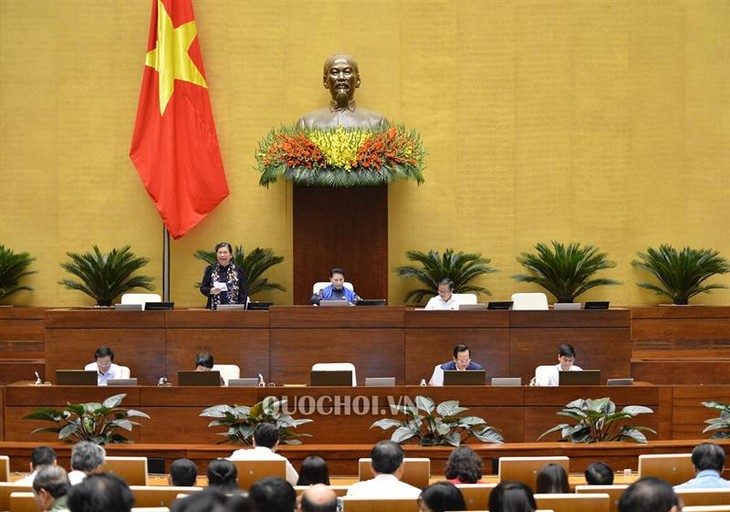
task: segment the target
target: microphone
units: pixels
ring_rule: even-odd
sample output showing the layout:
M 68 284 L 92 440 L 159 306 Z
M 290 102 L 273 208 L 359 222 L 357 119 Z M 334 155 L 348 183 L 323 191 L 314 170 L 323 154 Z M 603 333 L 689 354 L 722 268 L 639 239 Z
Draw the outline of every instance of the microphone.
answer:
M 260 387 L 264 387 L 266 386 L 264 378 L 262 374 L 258 374 L 259 379 L 259 383 L 258 386 Z
M 40 385 L 43 383 L 42 380 L 39 375 L 37 371 L 34 372 L 34 373 L 36 377 L 35 385 Z

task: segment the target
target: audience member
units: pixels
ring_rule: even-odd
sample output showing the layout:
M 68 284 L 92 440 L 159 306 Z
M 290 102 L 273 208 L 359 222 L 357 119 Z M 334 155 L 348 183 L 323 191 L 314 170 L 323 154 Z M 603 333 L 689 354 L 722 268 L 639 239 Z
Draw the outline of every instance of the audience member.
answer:
M 604 462 L 597 461 L 589 464 L 584 473 L 587 484 L 592 485 L 612 485 L 614 481 L 614 476 L 612 468 Z
M 86 371 L 97 371 L 97 385 L 106 387 L 108 380 L 121 378 L 121 366 L 114 364 L 114 353 L 111 348 L 102 346 L 97 348 L 94 355 L 95 361 L 86 365 L 85 368 Z
M 471 356 L 469 347 L 463 344 L 458 344 L 452 351 L 453 359 L 435 367 L 433 374 L 429 382 L 430 386 L 442 386 L 444 378 L 444 371 L 449 370 L 465 371 L 478 370 L 482 370 L 483 366 L 471 360 Z
M 337 497 L 334 491 L 323 484 L 319 483 L 315 483 L 308 488 L 304 490 L 297 508 L 297 512 L 336 512 L 338 509 L 338 502 Z
M 576 357 L 576 353 L 574 347 L 569 344 L 563 344 L 559 346 L 558 355 L 558 364 L 551 368 L 542 367 L 538 367 L 534 377 L 530 383 L 538 386 L 558 386 L 559 382 L 559 372 L 564 371 L 581 371 L 583 369 L 573 364 Z
M 67 505 L 67 494 L 70 490 L 71 486 L 67 473 L 62 467 L 52 464 L 39 465 L 36 476 L 32 483 L 33 489 L 33 497 L 37 508 L 39 512 L 58 512 L 68 510 Z
M 437 284 L 437 295 L 431 298 L 428 302 L 425 307 L 426 310 L 459 310 L 460 301 L 453 295 L 455 284 L 450 278 L 444 278 Z
M 726 480 L 721 477 L 724 468 L 726 455 L 723 448 L 713 443 L 707 442 L 696 446 L 693 450 L 691 459 L 695 470 L 696 476 L 685 483 L 675 486 L 675 489 L 723 488 L 730 487 L 730 481 Z
M 105 461 L 105 451 L 103 447 L 88 441 L 81 441 L 75 445 L 72 449 L 70 464 L 72 471 L 68 474 L 71 484 L 75 486 L 80 483 L 89 475 L 102 472 Z
M 173 486 L 178 486 L 187 487 L 196 485 L 197 475 L 197 465 L 186 457 L 173 461 L 170 467 L 169 484 Z
M 195 370 L 198 371 L 211 371 L 214 365 L 214 360 L 213 355 L 207 352 L 204 352 L 196 354 L 194 363 L 196 367 Z
M 631 484 L 621 496 L 618 503 L 618 508 L 619 512 L 677 512 L 680 510 L 679 505 L 679 501 L 671 486 L 664 480 L 654 477 L 645 477 Z
M 240 449 L 233 452 L 229 459 L 232 460 L 282 460 L 286 461 L 286 481 L 295 486 L 298 481 L 298 474 L 290 462 L 284 457 L 276 453 L 279 445 L 279 435 L 277 427 L 270 423 L 261 423 L 256 426 L 253 436 L 253 449 Z
M 358 482 L 350 486 L 347 493 L 347 497 L 366 498 L 411 498 L 416 499 L 421 494 L 421 490 L 411 485 L 400 481 L 403 473 L 404 461 L 404 453 L 400 445 L 392 441 L 381 441 L 375 445 L 371 451 L 371 467 L 375 477 L 369 480 Z
M 68 505 L 71 512 L 130 512 L 135 500 L 133 493 L 127 484 L 122 478 L 110 473 L 90 474 L 83 482 L 71 488 L 68 498 Z
M 534 512 L 537 507 L 533 494 L 530 488 L 521 482 L 502 482 L 493 489 L 490 495 L 488 508 L 490 512 Z
M 540 494 L 549 493 L 570 493 L 570 488 L 568 480 L 568 476 L 564 468 L 560 464 L 550 463 L 541 468 L 537 475 L 536 484 L 536 493 Z
M 354 305 L 360 298 L 354 291 L 344 285 L 345 281 L 345 276 L 344 271 L 340 268 L 333 268 L 330 272 L 330 280 L 331 284 L 319 290 L 311 297 L 310 302 L 314 305 L 319 305 L 320 301 L 325 300 L 345 300 L 350 304 Z
M 213 460 L 208 464 L 207 471 L 208 486 L 218 489 L 225 493 L 239 491 L 238 480 L 238 472 L 236 466 L 228 460 L 222 459 Z
M 294 512 L 296 505 L 296 492 L 290 483 L 283 479 L 278 477 L 266 477 L 255 482 L 251 487 L 249 491 L 249 497 L 253 501 L 256 512 Z
M 302 463 L 301 469 L 296 485 L 300 486 L 305 485 L 321 484 L 330 485 L 329 471 L 325 460 L 318 456 L 314 455 L 307 456 Z
M 175 500 L 170 509 L 171 512 L 229 512 L 232 510 L 231 503 L 231 499 L 225 492 L 218 488 L 213 487 L 209 487 L 200 491 L 192 493 L 187 497 Z
M 14 484 L 19 485 L 28 486 L 32 484 L 37 474 L 43 467 L 57 464 L 56 452 L 50 447 L 42 445 L 44 446 L 35 447 L 31 453 L 31 460 L 29 466 L 30 474 L 14 482 Z
M 465 501 L 461 492 L 453 483 L 447 482 L 437 482 L 424 488 L 418 500 L 419 506 L 419 512 L 435 512 L 458 511 L 463 511 L 467 510 Z
M 482 479 L 483 469 L 483 461 L 469 446 L 463 445 L 453 449 L 445 466 L 445 476 L 448 481 L 454 484 L 468 484 L 483 483 Z

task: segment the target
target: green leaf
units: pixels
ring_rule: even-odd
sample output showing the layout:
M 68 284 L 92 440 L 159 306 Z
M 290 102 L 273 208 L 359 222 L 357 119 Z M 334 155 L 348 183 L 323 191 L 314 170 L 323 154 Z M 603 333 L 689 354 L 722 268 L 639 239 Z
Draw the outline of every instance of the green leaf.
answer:
M 108 398 L 103 402 L 103 406 L 107 408 L 113 408 L 118 407 L 126 396 L 126 393 L 114 395 Z
M 388 418 L 383 418 L 372 423 L 371 428 L 375 427 L 379 427 L 384 430 L 394 427 L 400 427 L 402 424 L 402 422 L 394 419 Z
M 32 291 L 33 288 L 19 285 L 20 281 L 27 276 L 38 272 L 27 270 L 30 265 L 36 259 L 31 257 L 27 252 L 19 253 L 15 253 L 4 245 L 0 245 L 0 302 L 4 301 L 19 291 Z
M 401 426 L 395 430 L 391 436 L 391 440 L 397 443 L 401 443 L 407 440 L 416 436 L 417 430 L 415 430 L 406 426 Z
M 439 404 L 437 408 L 438 413 L 443 416 L 455 416 L 469 409 L 463 407 L 459 407 L 459 401 L 451 400 L 453 401 L 446 401 Z
M 418 395 L 420 396 L 416 396 L 415 401 L 416 407 L 430 415 L 434 409 L 434 405 L 435 405 L 433 400 L 427 397 L 422 396 Z

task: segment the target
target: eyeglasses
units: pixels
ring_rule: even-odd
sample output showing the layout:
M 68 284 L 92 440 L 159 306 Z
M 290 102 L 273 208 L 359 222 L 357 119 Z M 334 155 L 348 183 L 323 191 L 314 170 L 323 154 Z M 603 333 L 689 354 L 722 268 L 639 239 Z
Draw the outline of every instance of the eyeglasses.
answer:
M 97 361 L 98 366 L 103 367 L 107 367 L 111 366 L 112 363 L 110 361 L 108 362 L 103 362 Z
M 467 363 L 471 361 L 471 359 L 469 358 L 461 358 L 457 359 L 457 362 L 462 363 Z

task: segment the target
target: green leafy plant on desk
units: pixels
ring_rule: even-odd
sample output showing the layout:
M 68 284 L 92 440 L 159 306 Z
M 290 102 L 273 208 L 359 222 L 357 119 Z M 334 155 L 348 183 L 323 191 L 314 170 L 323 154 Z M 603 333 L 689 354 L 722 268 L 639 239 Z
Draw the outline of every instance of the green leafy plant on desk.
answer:
M 628 425 L 623 422 L 640 414 L 653 414 L 653 410 L 649 407 L 634 405 L 626 406 L 619 411 L 613 401 L 606 397 L 598 399 L 578 399 L 567 404 L 557 415 L 564 416 L 577 420 L 576 424 L 563 423 L 550 428 L 541 435 L 538 440 L 554 432 L 560 432 L 562 440 L 578 443 L 588 443 L 618 441 L 626 441 L 640 443 L 648 442 L 644 432 L 657 433 L 651 427 Z
M 287 402 L 272 396 L 268 396 L 253 406 L 244 406 L 220 404 L 205 409 L 199 416 L 216 418 L 208 424 L 209 429 L 222 426 L 227 430 L 216 434 L 226 437 L 221 443 L 230 443 L 247 445 L 252 444 L 254 430 L 259 423 L 272 423 L 279 429 L 279 443 L 292 445 L 301 443 L 300 437 L 311 437 L 311 434 L 297 433 L 293 430 L 303 424 L 314 422 L 310 419 L 295 419 L 283 410 Z
M 132 442 L 121 434 L 120 430 L 132 431 L 133 427 L 141 425 L 129 418 L 150 418 L 147 414 L 138 410 L 119 407 L 126 394 L 118 394 L 108 398 L 102 403 L 95 402 L 72 404 L 68 403 L 65 409 L 39 408 L 32 413 L 24 416 L 24 420 L 43 420 L 55 423 L 57 427 L 42 427 L 35 429 L 32 433 L 48 432 L 57 433 L 59 438 L 65 442 L 74 444 L 80 441 L 88 441 L 98 444 L 128 443 Z
M 473 437 L 482 442 L 495 443 L 502 443 L 504 439 L 500 432 L 490 425 L 482 418 L 474 416 L 458 416 L 469 408 L 459 406 L 459 401 L 454 400 L 442 402 L 437 407 L 431 398 L 422 396 L 416 396 L 415 404 L 409 403 L 392 406 L 393 409 L 405 415 L 405 419 L 385 418 L 374 422 L 370 428 L 379 427 L 384 430 L 397 427 L 391 436 L 392 441 L 402 443 L 413 439 L 417 440 L 421 446 L 432 446 L 445 445 L 458 446 L 468 438 Z
M 709 425 L 703 429 L 703 433 L 711 432 L 712 430 L 713 434 L 710 437 L 714 439 L 730 439 L 730 404 L 720 402 L 711 401 L 702 403 L 705 407 L 719 411 L 721 416 L 709 419 L 704 422 Z

